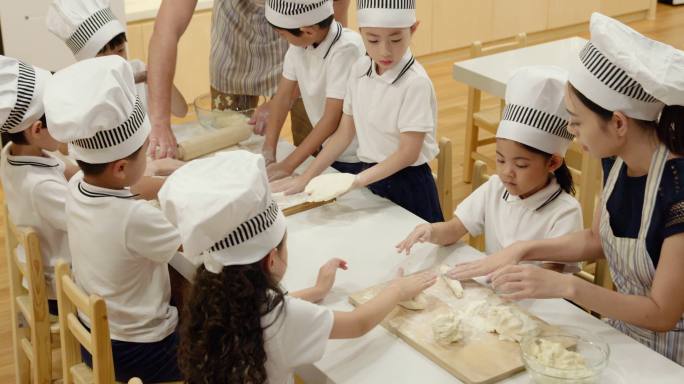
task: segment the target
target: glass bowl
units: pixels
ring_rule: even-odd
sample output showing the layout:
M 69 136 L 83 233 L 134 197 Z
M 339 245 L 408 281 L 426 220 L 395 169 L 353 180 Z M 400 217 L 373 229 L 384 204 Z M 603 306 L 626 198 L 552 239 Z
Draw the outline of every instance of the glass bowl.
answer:
M 212 130 L 221 129 L 225 129 L 239 125 L 245 125 L 253 115 L 255 108 L 240 109 L 240 105 L 245 103 L 235 102 L 228 102 L 228 104 L 235 105 L 234 109 L 226 109 L 224 110 L 212 108 L 212 99 L 211 94 L 205 94 L 196 98 L 193 104 L 198 122 L 205 128 Z
M 597 336 L 577 327 L 563 326 L 544 330 L 537 334 L 524 337 L 520 342 L 521 353 L 525 366 L 535 383 L 542 384 L 592 384 L 601 382 L 601 376 L 608 362 L 610 351 L 609 346 Z

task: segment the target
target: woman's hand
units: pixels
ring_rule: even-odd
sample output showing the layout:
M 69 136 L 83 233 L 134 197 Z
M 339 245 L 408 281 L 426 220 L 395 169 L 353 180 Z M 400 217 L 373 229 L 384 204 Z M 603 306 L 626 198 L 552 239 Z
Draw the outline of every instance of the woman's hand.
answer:
M 561 298 L 569 298 L 572 282 L 572 275 L 560 273 L 533 265 L 510 265 L 502 268 L 492 275 L 492 285 L 495 290 L 502 298 L 510 300 Z

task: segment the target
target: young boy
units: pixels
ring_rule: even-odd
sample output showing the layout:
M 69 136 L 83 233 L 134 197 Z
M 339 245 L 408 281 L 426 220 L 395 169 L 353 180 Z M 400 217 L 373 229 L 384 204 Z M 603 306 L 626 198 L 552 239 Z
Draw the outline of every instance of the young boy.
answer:
M 56 36 L 65 42 L 78 61 L 99 56 L 118 55 L 127 60 L 126 39 L 125 28 L 113 13 L 110 7 L 110 0 L 54 0 L 48 11 L 46 18 L 47 28 Z M 145 108 L 147 108 L 147 98 L 146 81 L 147 77 L 145 64 L 139 60 L 130 60 L 129 63 L 132 67 L 135 75 L 136 88 Z M 177 89 L 173 86 L 171 114 L 182 118 L 187 112 L 187 104 L 183 97 Z
M 135 88 L 134 77 L 130 65 L 120 57 L 115 55 L 81 61 L 56 73 L 48 84 L 44 99 L 50 132 L 60 141 L 69 143 L 69 150 L 82 170 L 70 180 L 66 205 L 68 237 L 75 280 L 86 293 L 99 295 L 106 300 L 116 379 L 123 382 L 135 376 L 146 382 L 172 381 L 181 379 L 176 360 L 178 315 L 175 307 L 170 304 L 169 261 L 179 248 L 180 238 L 176 230 L 155 207 L 137 197 L 130 187 L 139 182 L 145 170 L 150 123 Z M 89 319 L 81 315 L 83 323 L 89 326 Z M 90 356 L 84 353 L 84 358 L 90 365 Z
M 316 153 L 337 128 L 342 114 L 343 101 L 346 94 L 346 86 L 351 67 L 363 54 L 363 44 L 359 35 L 334 21 L 332 0 L 306 0 L 302 1 L 284 0 L 267 0 L 265 10 L 267 20 L 290 45 L 284 60 L 282 77 L 276 94 L 266 108 L 270 108 L 269 120 L 267 124 L 263 152 L 268 166 L 267 170 L 270 180 L 276 180 L 290 175 L 304 161 L 311 155 Z M 308 117 L 314 127 L 312 131 L 290 155 L 280 162 L 276 162 L 276 148 L 281 129 L 291 105 L 293 92 L 298 89 L 301 94 Z M 338 156 L 333 166 L 342 172 L 357 173 L 359 169 L 354 147 L 350 146 L 348 150 Z
M 62 161 L 47 152 L 55 151 L 60 144 L 48 133 L 42 99 L 46 84 L 51 76 L 50 72 L 24 63 L 12 58 L 0 56 L 0 129 L 4 146 L 0 160 L 0 173 L 6 202 L 12 222 L 18 226 L 29 226 L 36 230 L 39 238 L 48 293 L 48 308 L 51 314 L 56 315 L 57 309 L 54 285 L 54 265 L 59 258 L 70 260 L 67 239 L 66 217 L 64 209 L 67 193 L 67 181 L 76 171 L 75 167 L 66 166 Z
M 324 149 L 303 175 L 273 188 L 291 193 L 302 191 L 310 180 L 322 172 L 358 137 L 357 155 L 363 164 L 363 171 L 339 193 L 344 193 L 350 189 L 367 186 L 374 193 L 390 200 L 429 222 L 439 222 L 443 220 L 435 183 L 428 163 L 439 153 L 435 140 L 435 132 L 437 121 L 437 103 L 432 83 L 425 70 L 414 58 L 409 47 L 412 36 L 418 26 L 415 9 L 415 1 L 370 0 L 358 0 L 358 23 L 368 55 L 360 58 L 352 68 L 344 104 L 344 113 L 339 128 Z M 349 175 L 339 175 L 345 180 L 350 180 Z

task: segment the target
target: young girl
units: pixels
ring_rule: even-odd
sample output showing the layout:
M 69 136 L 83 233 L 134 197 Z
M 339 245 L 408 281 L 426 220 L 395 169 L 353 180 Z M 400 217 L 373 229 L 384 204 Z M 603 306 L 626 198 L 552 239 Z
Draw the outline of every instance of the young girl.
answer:
M 346 269 L 346 263 L 335 258 L 321 267 L 315 287 L 289 294 L 279 285 L 287 269 L 288 258 L 285 220 L 277 205 L 272 201 L 262 156 L 242 151 L 236 151 L 210 158 L 194 161 L 181 168 L 168 179 L 160 193 L 160 202 L 166 216 L 177 225 L 183 239 L 184 251 L 187 257 L 203 257 L 203 265 L 198 268 L 181 330 L 180 365 L 188 383 L 292 383 L 294 368 L 313 363 L 322 357 L 328 339 L 354 338 L 365 334 L 381 321 L 399 302 L 413 297 L 436 281 L 435 274 L 420 274 L 394 280 L 373 299 L 350 312 L 336 312 L 310 302 L 322 300 L 333 286 L 337 268 Z
M 274 184 L 274 191 L 284 191 L 288 194 L 303 191 L 309 182 L 334 162 L 357 137 L 358 143 L 357 156 L 363 164 L 361 173 L 338 194 L 346 193 L 349 189 L 367 186 L 372 192 L 390 200 L 429 222 L 443 221 L 435 183 L 428 162 L 436 157 L 438 150 L 435 140 L 436 114 L 436 99 L 431 81 L 422 66 L 415 60 L 409 48 L 412 36 L 417 26 L 414 1 L 374 1 L 358 0 L 358 22 L 367 53 L 352 68 L 340 126 L 316 159 L 303 175 Z M 350 179 L 347 175 L 341 174 L 342 179 Z
M 397 251 L 409 253 L 412 246 L 417 242 L 430 242 L 442 245 L 451 245 L 467 233 L 474 237 L 484 233 L 487 254 L 495 253 L 517 241 L 561 236 L 582 229 L 582 217 L 579 203 L 573 197 L 574 190 L 572 177 L 563 158 L 573 137 L 567 130 L 567 115 L 563 101 L 564 89 L 567 79 L 566 71 L 555 67 L 526 67 L 516 72 L 509 81 L 506 94 L 506 104 L 502 120 L 497 131 L 496 151 L 497 173 L 459 205 L 452 220 L 442 223 L 420 225 L 403 241 L 397 245 Z M 561 263 L 556 269 L 564 269 Z
M 513 299 L 563 297 L 610 318 L 614 327 L 679 364 L 684 364 L 684 263 L 684 178 L 684 101 L 684 52 L 647 38 L 617 21 L 601 14 L 593 14 L 591 20 L 591 40 L 581 52 L 569 79 L 565 101 L 571 117 L 570 128 L 591 155 L 603 159 L 605 184 L 601 204 L 596 213 L 593 228 L 554 239 L 527 241 L 516 244 L 482 261 L 456 267 L 451 276 L 459 279 L 493 273 L 493 285 Z M 512 265 L 522 260 L 589 261 L 603 258 L 608 261 L 616 291 L 608 290 L 572 276 Z

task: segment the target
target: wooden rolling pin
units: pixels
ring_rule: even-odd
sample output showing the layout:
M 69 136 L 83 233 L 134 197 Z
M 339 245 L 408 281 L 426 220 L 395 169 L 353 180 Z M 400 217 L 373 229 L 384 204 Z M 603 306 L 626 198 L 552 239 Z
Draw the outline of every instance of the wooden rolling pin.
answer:
M 178 158 L 184 161 L 188 161 L 202 156 L 237 144 L 249 138 L 252 133 L 252 127 L 246 124 L 241 124 L 218 130 L 200 136 L 194 137 L 182 142 L 178 146 Z

